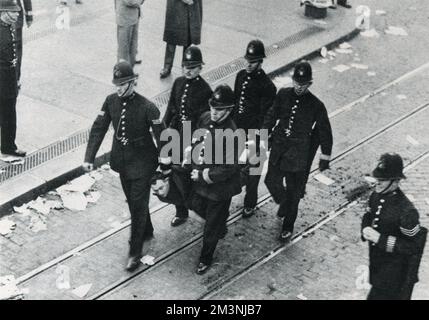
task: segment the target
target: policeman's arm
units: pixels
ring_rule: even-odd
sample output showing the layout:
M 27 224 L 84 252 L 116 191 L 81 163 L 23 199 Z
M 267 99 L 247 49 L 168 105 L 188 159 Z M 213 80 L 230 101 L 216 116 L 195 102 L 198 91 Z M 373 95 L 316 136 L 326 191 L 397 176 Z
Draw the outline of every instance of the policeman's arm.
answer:
M 364 215 L 362 219 L 361 228 L 361 237 L 362 241 L 366 241 L 366 240 L 363 236 L 363 229 L 367 227 L 371 226 L 371 213 L 370 211 L 371 205 L 373 201 L 374 193 L 372 193 L 368 201 L 368 210 Z
M 200 116 L 205 112 L 210 110 L 209 104 L 208 102 L 211 97 L 213 93 L 213 92 L 209 85 L 207 85 L 207 86 L 204 90 L 205 94 L 204 95 L 203 102 L 199 107 L 199 115 L 197 116 Z
M 275 98 L 273 103 L 271 107 L 269 109 L 264 118 L 262 128 L 271 131 L 275 125 L 280 115 L 279 114 L 279 109 L 282 103 L 282 101 L 280 93 L 282 91 L 279 91 L 279 92 Z
M 162 131 L 166 128 L 163 122 L 160 118 L 160 112 L 158 108 L 153 104 L 150 104 L 148 108 L 147 109 L 147 118 L 149 122 L 148 124 L 152 129 L 153 134 L 155 138 L 158 150 L 160 152 L 163 144 L 160 139 Z
M 171 122 L 174 115 L 175 105 L 175 95 L 176 85 L 176 81 L 175 81 L 172 88 L 170 95 L 169 101 L 167 106 L 166 111 L 162 120 L 162 121 L 166 127 L 170 127 L 171 126 Z
M 273 104 L 274 100 L 276 96 L 277 89 L 273 83 L 270 79 L 267 79 L 267 83 L 264 86 L 262 90 L 261 103 L 260 108 L 262 117 L 261 122 L 261 126 L 264 119 L 264 118 L 270 108 Z
M 107 99 L 106 99 L 101 110 L 98 114 L 91 128 L 84 161 L 88 163 L 93 163 L 96 155 L 100 146 L 109 127 L 111 121 L 111 117 L 108 108 L 108 103 Z
M 324 105 L 322 104 L 318 113 L 317 116 L 315 129 L 319 137 L 322 155 L 321 153 L 321 160 L 329 160 L 332 152 L 333 140 L 332 131 L 327 111 Z
M 379 242 L 377 244 L 380 248 L 384 249 L 388 252 L 395 252 L 400 254 L 411 255 L 419 253 L 421 250 L 421 246 L 419 244 L 423 235 L 419 222 L 417 210 L 413 208 L 409 208 L 406 212 L 402 212 L 400 220 L 400 230 L 401 234 L 397 237 L 390 235 L 381 234 Z

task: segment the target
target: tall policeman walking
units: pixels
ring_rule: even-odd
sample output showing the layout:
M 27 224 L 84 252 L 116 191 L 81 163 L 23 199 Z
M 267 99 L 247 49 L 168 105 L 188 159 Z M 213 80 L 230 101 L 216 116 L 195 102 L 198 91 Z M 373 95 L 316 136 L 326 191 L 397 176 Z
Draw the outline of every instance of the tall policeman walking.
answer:
M 16 111 L 16 105 L 18 93 L 17 67 L 19 62 L 17 45 L 16 24 L 18 19 L 20 8 L 16 0 L 1 0 L 0 3 L 0 124 L 1 138 L 0 145 L 2 154 L 21 157 L 25 156 L 26 152 L 19 150 L 15 142 L 17 126 Z
M 228 129 L 232 132 L 236 131 L 236 126 L 230 115 L 234 105 L 234 94 L 231 88 L 226 85 L 219 85 L 215 90 L 212 97 L 209 101 L 210 107 L 210 111 L 203 114 L 198 123 L 198 128 L 206 131 L 204 135 L 197 143 L 193 145 L 193 152 L 199 153 L 199 158 L 197 162 L 193 161 L 192 167 L 191 178 L 193 181 L 193 187 L 197 195 L 201 199 L 200 204 L 200 210 L 199 214 L 206 219 L 203 238 L 203 245 L 197 270 L 198 275 L 205 273 L 212 263 L 213 255 L 219 239 L 225 235 L 226 231 L 226 223 L 229 213 L 229 207 L 233 196 L 241 192 L 240 179 L 240 169 L 238 165 L 238 155 L 241 154 L 240 145 L 236 148 L 226 148 L 226 144 L 223 144 L 222 150 L 218 149 L 223 132 Z M 216 163 L 216 153 L 221 152 L 222 163 Z M 211 148 L 211 159 L 209 159 L 209 153 L 205 148 Z
M 280 89 L 272 106 L 265 117 L 263 128 L 270 130 L 274 129 L 272 133 L 272 145 L 267 174 L 265 180 L 267 187 L 275 202 L 280 205 L 277 213 L 279 217 L 284 217 L 280 240 L 286 242 L 291 238 L 298 211 L 298 206 L 304 190 L 309 170 L 314 157 L 314 145 L 320 145 L 322 151 L 319 162 L 320 171 L 328 169 L 333 142 L 331 127 L 326 108 L 322 102 L 308 90 L 313 81 L 311 65 L 307 62 L 300 62 L 295 67 L 293 77 L 293 87 Z M 286 189 L 282 182 L 286 179 Z
M 127 199 L 131 217 L 131 231 L 129 257 L 126 269 L 131 272 L 138 267 L 141 256 L 144 239 L 152 237 L 153 229 L 149 213 L 150 181 L 158 165 L 158 152 L 149 129 L 152 128 L 159 148 L 160 148 L 159 139 L 163 127 L 160 118 L 160 112 L 152 102 L 134 91 L 135 82 L 137 78 L 130 63 L 123 61 L 114 66 L 113 82 L 117 88 L 117 93 L 108 96 L 91 129 L 85 157 L 84 169 L 88 171 L 93 169 L 93 161 L 111 122 L 114 130 L 114 136 L 110 158 L 111 169 L 119 173 L 123 190 Z
M 375 191 L 371 195 L 369 201 L 369 210 L 364 216 L 362 222 L 362 239 L 369 241 L 369 265 L 371 289 L 367 298 L 369 300 L 410 300 L 414 286 L 418 279 L 418 271 L 427 235 L 427 229 L 421 226 L 419 222 L 419 213 L 399 187 L 400 180 L 405 178 L 403 171 L 403 161 L 399 154 L 387 153 L 380 157 L 378 165 L 373 171 L 373 175 L 377 180 Z
M 247 64 L 246 68 L 240 71 L 237 75 L 234 88 L 235 98 L 235 107 L 233 119 L 239 129 L 244 129 L 248 135 L 248 129 L 261 129 L 265 115 L 273 103 L 276 93 L 276 88 L 272 81 L 266 74 L 262 68 L 263 59 L 266 58 L 264 44 L 259 40 L 251 40 L 247 47 L 245 57 Z M 245 182 L 246 188 L 246 194 L 244 200 L 244 206 L 242 214 L 246 219 L 254 214 L 258 196 L 258 186 L 261 175 L 248 175 Z M 256 141 L 257 145 L 260 143 Z
M 195 129 L 197 122 L 202 114 L 209 110 L 208 102 L 212 94 L 212 91 L 209 85 L 200 75 L 203 63 L 202 53 L 198 47 L 192 46 L 186 49 L 182 65 L 184 75 L 176 79 L 173 85 L 169 101 L 166 112 L 163 118 L 163 121 L 166 127 L 174 129 L 178 131 L 180 135 L 182 144 L 183 132 L 183 125 L 186 123 L 191 125 L 191 134 Z M 185 222 L 188 217 L 188 210 L 184 204 L 176 205 L 176 212 L 175 216 L 171 222 L 171 226 L 177 226 Z M 183 151 L 186 146 L 181 146 L 181 155 L 183 155 Z M 165 164 L 170 164 L 168 159 Z

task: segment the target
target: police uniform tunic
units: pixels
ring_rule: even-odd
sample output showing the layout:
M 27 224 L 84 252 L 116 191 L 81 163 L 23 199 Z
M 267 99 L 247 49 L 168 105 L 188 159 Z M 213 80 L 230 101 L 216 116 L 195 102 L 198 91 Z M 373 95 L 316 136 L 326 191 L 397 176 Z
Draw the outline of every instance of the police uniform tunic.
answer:
M 18 61 L 17 53 L 16 32 L 14 25 L 8 25 L 0 21 L 0 114 L 1 136 L 1 152 L 7 153 L 15 151 L 17 147 L 15 143 L 16 133 L 16 102 L 18 94 L 17 78 L 16 69 Z
M 369 247 L 370 273 L 370 282 L 373 287 L 369 297 L 371 299 L 410 299 L 413 286 L 418 280 L 418 269 L 420 262 L 427 230 L 419 225 L 419 213 L 413 205 L 400 189 L 386 194 L 372 193 L 369 200 L 369 211 L 364 215 L 362 223 L 362 230 L 366 227 L 370 226 L 380 233 L 380 238 L 377 244 L 370 242 Z
M 193 189 L 203 203 L 198 206 L 205 212 L 199 212 L 200 215 L 205 217 L 206 221 L 204 229 L 203 246 L 200 257 L 200 261 L 206 264 L 210 264 L 221 232 L 225 227 L 229 212 L 229 207 L 233 196 L 241 192 L 240 177 L 240 169 L 238 165 L 238 156 L 242 151 L 240 147 L 227 149 L 225 143 L 222 153 L 223 162 L 220 164 L 215 164 L 216 152 L 216 143 L 219 143 L 220 135 L 220 131 L 217 132 L 214 130 L 219 129 L 223 130 L 227 129 L 236 130 L 236 126 L 230 116 L 221 123 L 216 123 L 211 120 L 210 112 L 207 112 L 202 115 L 200 120 L 196 126 L 200 129 L 205 130 L 203 137 L 193 145 L 195 152 L 199 152 L 199 157 L 198 162 L 192 164 L 192 168 L 200 171 L 199 181 L 193 182 Z M 208 161 L 210 152 L 205 149 L 211 147 L 211 161 Z
M 161 146 L 159 138 L 163 127 L 158 109 L 151 101 L 140 95 L 136 93 L 126 98 L 121 98 L 116 94 L 108 95 L 91 129 L 85 156 L 85 162 L 93 163 L 97 152 L 110 125 L 112 123 L 114 131 L 114 136 L 110 158 L 110 165 L 113 170 L 119 173 L 122 186 L 128 202 L 131 218 L 130 256 L 137 256 L 141 254 L 144 239 L 145 235 L 153 233 L 153 228 L 149 213 L 150 181 L 158 165 L 158 156 Z M 153 132 L 159 148 L 154 143 L 150 130 L 150 128 Z
M 272 130 L 272 144 L 267 175 L 265 181 L 267 187 L 276 203 L 280 204 L 278 215 L 284 217 L 283 226 L 283 231 L 292 231 L 297 214 L 299 202 L 304 190 L 308 174 L 315 152 L 313 154 L 313 143 L 317 140 L 316 149 L 320 144 L 322 153 L 321 158 L 329 159 L 332 149 L 333 141 L 331 128 L 326 108 L 322 102 L 309 91 L 300 96 L 296 94 L 294 88 L 283 88 L 278 92 L 273 105 L 268 112 L 264 120 L 263 129 Z M 286 177 L 286 190 L 283 182 Z

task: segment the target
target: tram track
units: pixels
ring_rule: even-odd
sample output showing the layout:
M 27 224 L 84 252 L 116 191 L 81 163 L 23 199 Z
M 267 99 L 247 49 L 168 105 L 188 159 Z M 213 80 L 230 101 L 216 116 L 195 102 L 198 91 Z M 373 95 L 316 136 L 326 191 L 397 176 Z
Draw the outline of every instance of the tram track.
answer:
M 117 227 L 102 234 L 89 241 L 82 244 L 60 256 L 38 267 L 18 278 L 16 283 L 22 284 L 36 276 L 86 250 L 117 234 L 130 226 L 130 219 Z M 90 299 L 98 299 L 123 286 L 139 275 L 161 264 L 177 254 L 182 252 L 202 239 L 202 232 L 195 235 L 183 243 L 178 247 L 168 251 L 160 256 L 156 261 L 154 265 L 150 267 L 132 274 L 128 277 L 120 279 L 97 293 L 91 296 Z M 369 135 L 337 154 L 332 160 L 333 164 L 352 153 L 360 147 L 368 143 L 400 123 L 426 109 L 429 104 L 425 103 L 393 121 L 380 129 Z M 369 98 L 374 96 L 384 91 L 403 80 L 408 79 L 428 67 L 428 63 L 384 85 L 370 93 L 341 108 L 337 109 L 329 115 L 331 119 L 336 117 L 344 112 L 350 110 L 364 102 Z M 240 209 L 231 214 L 228 221 L 229 226 L 241 218 Z M 151 214 L 160 214 L 169 204 L 161 204 L 151 210 Z M 266 193 L 258 199 L 258 206 L 264 205 L 270 198 L 269 193 Z M 312 176 L 318 171 L 313 169 Z

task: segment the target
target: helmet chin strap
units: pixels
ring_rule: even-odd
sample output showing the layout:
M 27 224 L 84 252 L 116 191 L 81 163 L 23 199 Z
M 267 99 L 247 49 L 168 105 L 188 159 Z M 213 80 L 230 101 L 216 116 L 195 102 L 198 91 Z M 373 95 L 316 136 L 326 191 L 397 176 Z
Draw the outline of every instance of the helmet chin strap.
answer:
M 390 180 L 390 181 L 389 185 L 380 192 L 379 192 L 380 194 L 387 193 L 387 192 L 391 187 L 396 180 Z
M 118 96 L 122 98 L 129 96 L 130 94 L 131 96 L 134 87 L 133 86 L 133 81 L 129 81 L 131 82 L 128 82 L 128 86 L 126 90 L 120 95 Z
M 231 112 L 231 110 L 228 110 L 223 116 L 216 121 L 214 122 L 219 123 L 223 122 L 230 114 Z

